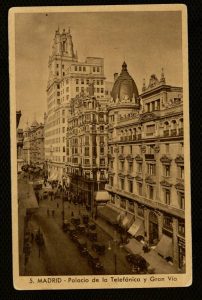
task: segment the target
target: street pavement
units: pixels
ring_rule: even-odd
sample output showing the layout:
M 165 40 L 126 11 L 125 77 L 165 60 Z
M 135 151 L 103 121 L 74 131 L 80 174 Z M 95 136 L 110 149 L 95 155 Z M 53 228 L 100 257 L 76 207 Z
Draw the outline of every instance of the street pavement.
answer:
M 80 255 L 76 245 L 70 238 L 68 234 L 63 232 L 62 227 L 62 213 L 63 209 L 61 199 L 50 200 L 50 196 L 48 200 L 39 200 L 39 207 L 36 213 L 32 215 L 29 225 L 30 230 L 35 234 L 39 230 L 44 235 L 45 245 L 39 248 L 35 240 L 32 241 L 31 246 L 31 252 L 26 265 L 22 266 L 24 270 L 24 275 L 36 276 L 59 275 L 92 275 L 93 273 L 92 268 L 88 265 L 87 258 Z M 117 270 L 117 274 L 131 274 L 131 268 L 125 258 L 127 252 L 113 243 L 112 237 L 100 227 L 97 224 L 98 241 L 104 244 L 106 248 L 105 254 L 99 257 L 105 269 L 104 274 L 115 274 L 115 269 Z M 84 207 L 67 202 L 64 202 L 65 219 L 70 220 L 73 212 L 74 216 L 80 216 L 84 213 L 88 213 Z M 88 249 L 91 249 L 92 243 L 86 237 Z M 52 216 L 52 210 L 54 210 L 54 216 Z M 108 250 L 109 242 L 111 250 Z M 49 215 L 47 214 L 47 210 L 49 210 Z M 115 256 L 116 258 L 116 267 L 115 264 Z M 23 183 L 26 187 L 26 182 Z

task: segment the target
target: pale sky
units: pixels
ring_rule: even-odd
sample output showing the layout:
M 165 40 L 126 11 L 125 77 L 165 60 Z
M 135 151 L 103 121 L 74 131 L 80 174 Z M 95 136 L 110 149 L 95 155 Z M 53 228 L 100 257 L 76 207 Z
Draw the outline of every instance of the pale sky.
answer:
M 182 56 L 181 23 L 181 12 L 150 12 L 132 12 L 66 13 L 26 13 L 19 13 L 15 15 L 16 29 L 15 35 L 16 43 L 16 86 L 17 108 L 22 111 L 22 115 L 20 123 L 20 128 L 24 128 L 27 121 L 32 122 L 35 114 L 38 122 L 43 122 L 43 115 L 46 110 L 46 90 L 48 75 L 48 60 L 55 31 L 59 26 L 60 30 L 71 28 L 74 50 L 77 50 L 79 61 L 84 61 L 87 56 L 104 57 L 105 73 L 107 80 L 113 81 L 113 74 L 116 72 L 120 73 L 122 64 L 125 59 L 128 66 L 128 70 L 130 74 L 134 79 L 137 85 L 140 94 L 144 77 L 147 85 L 151 74 L 156 74 L 160 79 L 161 68 L 164 68 L 165 75 L 167 84 L 178 86 L 182 86 Z

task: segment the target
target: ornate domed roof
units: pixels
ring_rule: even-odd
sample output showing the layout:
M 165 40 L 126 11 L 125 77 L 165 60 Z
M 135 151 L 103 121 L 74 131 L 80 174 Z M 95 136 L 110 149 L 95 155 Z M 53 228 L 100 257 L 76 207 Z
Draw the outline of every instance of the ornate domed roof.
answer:
M 115 82 L 112 90 L 111 95 L 114 101 L 115 101 L 118 99 L 120 101 L 128 100 L 132 101 L 132 99 L 136 99 L 139 98 L 138 90 L 134 80 L 133 79 L 129 74 L 127 70 L 127 64 L 124 62 L 122 66 L 122 70 L 120 74 L 117 78 Z

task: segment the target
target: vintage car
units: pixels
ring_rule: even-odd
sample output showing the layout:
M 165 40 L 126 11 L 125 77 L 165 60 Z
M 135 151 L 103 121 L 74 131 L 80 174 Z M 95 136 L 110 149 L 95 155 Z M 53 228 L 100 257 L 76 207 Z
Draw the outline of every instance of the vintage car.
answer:
M 69 229 L 71 225 L 70 221 L 69 223 L 68 220 L 65 219 L 63 222 L 63 224 L 62 228 L 64 232 L 67 232 Z
M 77 226 L 77 229 L 78 233 L 83 234 L 81 233 L 85 233 L 86 228 L 85 225 L 81 224 Z
M 71 223 L 76 226 L 77 225 L 81 224 L 80 223 L 80 218 L 72 217 L 71 219 Z
M 96 224 L 92 222 L 88 223 L 87 226 L 88 230 L 95 230 L 96 228 Z
M 43 199 L 48 199 L 48 191 L 44 191 L 43 194 Z
M 92 250 L 94 250 L 98 255 L 102 255 L 105 254 L 105 245 L 97 242 L 95 243 L 93 243 L 92 246 Z
M 83 216 L 82 214 L 83 224 L 88 224 L 89 220 L 89 216 L 87 214 L 84 214 Z
M 147 272 L 147 269 L 149 265 L 148 263 L 141 255 L 137 254 L 127 254 L 126 256 L 126 260 L 131 264 L 134 270 L 138 273 L 143 272 Z
M 89 230 L 87 233 L 87 235 L 90 241 L 96 242 L 97 240 L 97 232 L 94 230 Z
M 104 268 L 99 259 L 99 258 L 94 252 L 88 251 L 88 264 L 92 267 L 94 274 L 103 274 L 104 270 Z
M 86 240 L 80 238 L 77 240 L 77 244 L 80 254 L 84 256 L 88 254 L 87 244 Z

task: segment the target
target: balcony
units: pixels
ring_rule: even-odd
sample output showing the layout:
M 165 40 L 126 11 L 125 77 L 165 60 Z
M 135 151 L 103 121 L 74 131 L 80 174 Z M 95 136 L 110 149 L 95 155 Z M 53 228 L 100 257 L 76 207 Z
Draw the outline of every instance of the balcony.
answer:
M 175 129 L 171 129 L 171 136 L 176 136 L 177 134 L 177 130 Z
M 164 130 L 163 132 L 163 136 L 166 137 L 170 136 L 169 135 L 169 130 Z
M 179 128 L 179 135 L 183 135 L 183 128 Z
M 145 154 L 145 160 L 155 160 L 155 155 L 153 154 Z

